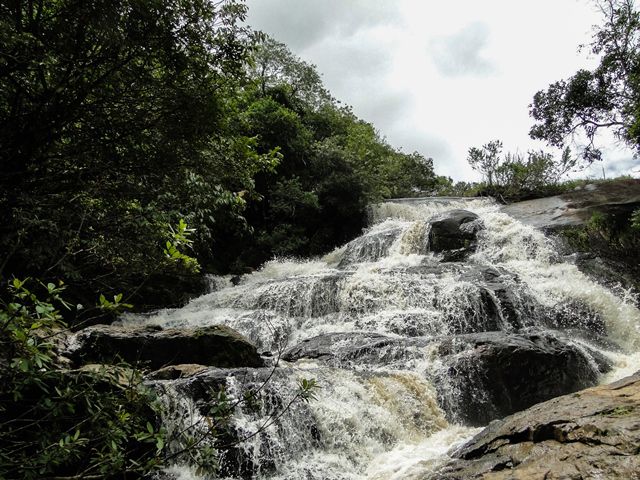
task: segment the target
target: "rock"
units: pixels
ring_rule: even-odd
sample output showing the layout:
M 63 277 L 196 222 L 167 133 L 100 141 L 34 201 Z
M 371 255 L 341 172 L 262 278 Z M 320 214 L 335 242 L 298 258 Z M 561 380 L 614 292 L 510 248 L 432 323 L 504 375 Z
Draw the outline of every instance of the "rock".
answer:
M 610 370 L 610 364 L 605 358 L 594 351 L 578 348 L 550 334 L 509 334 L 502 332 L 487 332 L 461 335 L 441 340 L 436 352 L 442 364 L 434 379 L 441 406 L 451 420 L 475 426 L 485 425 L 492 420 L 503 417 L 542 401 L 594 385 L 600 374 Z
M 402 232 L 402 228 L 397 227 L 386 230 L 366 233 L 347 244 L 346 248 L 337 268 L 344 268 L 355 263 L 366 261 L 375 261 L 382 257 L 386 256 L 391 246 Z
M 173 380 L 192 377 L 208 369 L 208 367 L 198 364 L 181 364 L 177 365 L 170 365 L 154 371 L 144 377 L 148 380 Z
M 544 400 L 594 385 L 600 374 L 609 370 L 610 362 L 597 352 L 573 346 L 566 340 L 550 334 L 526 333 L 486 332 L 439 337 L 400 338 L 375 333 L 351 332 L 324 334 L 308 339 L 284 352 L 282 359 L 292 362 L 310 358 L 333 367 L 350 368 L 355 366 L 370 365 L 404 368 L 405 362 L 423 358 L 432 366 L 427 373 L 436 388 L 440 404 L 450 420 L 476 426 L 485 425 L 490 421 L 510 414 Z
M 422 345 L 429 343 L 429 339 L 419 339 L 413 338 L 409 339 L 393 337 L 377 333 L 357 332 L 335 333 L 324 334 L 305 340 L 284 352 L 282 359 L 292 362 L 304 359 L 311 359 L 318 360 L 328 365 L 335 366 L 348 366 L 352 364 L 385 364 L 405 357 L 408 352 L 407 348 L 418 343 Z
M 210 429 L 210 422 L 215 422 L 215 434 L 207 436 L 203 443 L 213 446 L 217 453 L 217 463 L 216 478 L 236 478 L 249 479 L 274 471 L 277 459 L 285 455 L 288 446 L 277 429 L 260 428 L 264 423 L 289 409 L 289 413 L 296 416 L 302 424 L 301 437 L 309 437 L 318 441 L 318 433 L 314 417 L 306 402 L 298 401 L 288 405 L 295 391 L 295 382 L 300 376 L 300 371 L 286 368 L 245 368 L 229 369 L 207 368 L 190 377 L 167 381 L 149 381 L 148 385 L 162 392 L 165 388 L 172 391 L 171 397 L 187 398 L 199 414 L 194 417 L 189 410 L 181 411 L 180 403 L 172 406 L 179 422 L 188 422 L 180 426 L 181 430 L 191 430 L 198 436 Z M 252 420 L 245 423 L 228 421 L 231 415 Z M 258 442 L 243 443 L 243 439 L 258 437 Z M 295 441 L 303 441 L 299 436 Z
M 635 208 L 632 204 L 640 204 L 640 179 L 626 179 L 617 181 L 594 184 L 587 189 L 576 190 L 559 195 L 514 203 L 503 207 L 502 211 L 524 223 L 550 231 L 576 225 L 584 225 L 592 216 L 594 212 L 606 213 L 621 208 Z
M 221 367 L 262 366 L 263 362 L 255 347 L 242 336 L 231 328 L 219 325 L 194 329 L 163 329 L 154 326 L 140 327 L 131 327 L 104 325 L 97 325 L 82 330 L 75 334 L 71 341 L 68 354 L 76 364 L 116 362 L 120 359 L 130 363 L 140 363 L 154 370 L 170 365 L 193 363 Z
M 443 261 L 461 261 L 476 250 L 477 243 L 476 234 L 481 228 L 479 221 L 479 217 L 474 213 L 464 210 L 452 210 L 430 222 L 431 228 L 429 235 L 429 247 L 431 251 L 438 253 L 443 253 Z
M 455 458 L 436 472 L 426 476 L 422 479 L 543 479 L 640 479 L 640 376 L 636 374 L 611 384 L 592 388 L 550 400 L 491 424 L 464 446 L 452 453 Z

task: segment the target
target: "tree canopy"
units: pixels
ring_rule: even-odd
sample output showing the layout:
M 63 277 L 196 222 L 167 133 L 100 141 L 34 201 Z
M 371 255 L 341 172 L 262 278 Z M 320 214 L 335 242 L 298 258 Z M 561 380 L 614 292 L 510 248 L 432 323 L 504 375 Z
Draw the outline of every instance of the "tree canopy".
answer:
M 602 153 L 597 143 L 597 135 L 602 129 L 612 131 L 615 137 L 640 152 L 640 15 L 633 0 L 597 0 L 604 22 L 596 27 L 589 49 L 591 53 L 599 57 L 599 65 L 593 70 L 580 70 L 570 78 L 553 83 L 546 90 L 537 92 L 529 109 L 535 123 L 529 132 L 532 138 L 546 140 L 551 146 L 562 147 L 574 139 L 586 139 L 581 150 L 581 157 L 587 164 L 601 159 Z
M 299 59 L 284 44 L 244 26 L 247 7 L 241 0 L 176 0 L 169 2 L 150 0 L 0 2 L 0 197 L 0 274 L 3 278 L 32 276 L 46 281 L 64 279 L 80 303 L 93 304 L 99 292 L 110 296 L 124 292 L 128 301 L 141 309 L 179 302 L 202 287 L 202 273 L 243 272 L 277 255 L 311 255 L 323 253 L 357 235 L 365 224 L 365 204 L 392 196 L 408 196 L 438 185 L 431 159 L 393 149 L 370 124 L 358 118 L 329 94 L 314 66 Z M 192 236 L 177 249 L 176 236 L 180 226 Z

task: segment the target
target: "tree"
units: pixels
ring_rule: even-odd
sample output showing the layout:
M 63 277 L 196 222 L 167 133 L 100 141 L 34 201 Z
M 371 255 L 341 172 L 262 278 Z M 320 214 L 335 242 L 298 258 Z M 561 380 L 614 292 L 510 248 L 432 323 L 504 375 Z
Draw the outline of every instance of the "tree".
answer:
M 634 0 L 598 0 L 597 4 L 603 16 L 604 23 L 596 28 L 590 46 L 590 52 L 600 57 L 600 64 L 593 70 L 581 70 L 567 80 L 561 80 L 550 85 L 547 90 L 536 93 L 530 106 L 530 114 L 536 122 L 529 132 L 532 138 L 545 140 L 552 146 L 563 147 L 577 136 L 584 136 L 586 143 L 581 150 L 581 157 L 587 164 L 601 159 L 601 151 L 596 143 L 598 132 L 604 129 L 611 131 L 615 137 L 640 152 L 640 13 L 635 9 Z
M 287 46 L 263 33 L 259 33 L 259 39 L 254 48 L 249 65 L 249 76 L 257 82 L 262 96 L 266 96 L 270 91 L 284 86 L 291 98 L 309 106 L 315 108 L 332 101 L 332 97 L 322 84 L 321 76 L 317 71 L 315 66 L 302 60 L 290 51 Z
M 503 146 L 502 142 L 497 139 L 486 144 L 480 149 L 476 147 L 471 147 L 468 152 L 468 156 L 467 160 L 471 167 L 486 177 L 489 187 L 493 186 L 495 171 L 500 162 L 500 158 L 499 157 Z
M 245 17 L 247 7 L 238 1 L 180 0 L 165 3 L 153 0 L 41 1 L 0 2 L 0 211 L 0 276 L 33 276 L 47 280 L 66 278 L 73 296 L 82 291 L 90 298 L 74 298 L 81 303 L 94 302 L 96 291 L 133 293 L 159 275 L 181 273 L 163 261 L 162 248 L 169 230 L 181 217 L 198 230 L 197 249 L 206 251 L 202 244 L 221 211 L 239 214 L 244 205 L 236 193 L 250 188 L 255 164 L 263 159 L 252 152 L 250 139 L 228 136 L 229 97 L 233 97 L 246 60 L 249 32 L 239 24 Z M 246 164 L 246 171 L 229 182 L 225 172 L 237 172 Z M 170 291 L 165 291 L 171 303 L 178 300 Z M 143 308 L 145 303 L 137 298 L 134 303 Z M 156 300 L 164 296 L 157 290 Z
M 473 168 L 483 174 L 487 179 L 488 194 L 498 194 L 508 197 L 519 197 L 532 194 L 536 195 L 543 194 L 546 188 L 556 184 L 565 173 L 575 166 L 576 160 L 567 147 L 559 159 L 555 159 L 552 154 L 542 151 L 529 151 L 525 154 L 507 152 L 502 156 L 502 142 L 497 139 L 486 144 L 481 148 L 473 147 L 469 149 L 468 161 Z

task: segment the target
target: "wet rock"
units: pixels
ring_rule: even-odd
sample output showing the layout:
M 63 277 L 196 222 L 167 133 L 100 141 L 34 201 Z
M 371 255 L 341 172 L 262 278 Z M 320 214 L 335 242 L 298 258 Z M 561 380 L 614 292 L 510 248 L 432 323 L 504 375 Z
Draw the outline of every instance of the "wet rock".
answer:
M 600 374 L 610 370 L 610 364 L 604 357 L 583 347 L 579 348 L 562 339 L 548 334 L 509 334 L 502 332 L 487 332 L 472 334 L 460 335 L 442 340 L 436 351 L 442 365 L 433 378 L 443 408 L 452 420 L 475 426 L 479 426 L 554 397 L 595 385 Z
M 149 385 L 161 391 L 167 388 L 192 402 L 200 416 L 180 415 L 180 421 L 195 422 L 182 428 L 199 437 L 210 430 L 210 423 L 215 426 L 215 435 L 208 435 L 203 442 L 212 446 L 218 451 L 216 477 L 250 479 L 275 469 L 275 462 L 284 455 L 288 447 L 282 441 L 277 430 L 259 427 L 286 412 L 300 421 L 299 427 L 306 437 L 317 440 L 319 435 L 314 418 L 311 414 L 307 403 L 300 401 L 290 403 L 296 391 L 295 381 L 299 378 L 300 372 L 284 368 L 244 368 L 230 369 L 208 368 L 192 376 L 171 381 L 150 381 Z M 245 424 L 228 421 L 231 415 L 254 419 Z
M 479 217 L 474 213 L 464 210 L 452 210 L 430 222 L 431 228 L 429 235 L 429 247 L 431 251 L 443 254 L 443 261 L 459 261 L 463 260 L 470 254 L 474 252 L 477 246 L 477 233 L 481 228 L 479 221 Z
M 541 309 L 540 316 L 541 323 L 550 328 L 566 331 L 572 330 L 577 333 L 580 338 L 596 341 L 607 334 L 606 324 L 602 315 L 592 308 L 579 301 L 565 301 L 551 307 Z
M 228 327 L 219 325 L 194 329 L 162 329 L 154 326 L 140 327 L 129 327 L 105 325 L 97 325 L 79 331 L 72 339 L 68 354 L 76 364 L 97 363 L 112 363 L 120 360 L 141 365 L 156 370 L 168 365 L 195 363 L 212 366 L 226 367 L 249 366 L 261 366 L 264 362 L 258 354 L 255 346 L 250 343 L 239 333 Z
M 536 306 L 531 297 L 518 295 L 517 290 L 522 287 L 517 276 L 503 269 L 479 266 L 467 271 L 461 276 L 461 280 L 473 282 L 481 287 L 482 303 L 487 321 L 485 326 L 474 331 L 516 330 L 533 324 Z M 473 333 L 470 331 L 458 333 Z
M 600 374 L 610 370 L 610 362 L 596 351 L 571 344 L 570 340 L 549 334 L 527 333 L 486 332 L 439 337 L 402 338 L 373 333 L 353 332 L 320 335 L 306 340 L 285 352 L 282 359 L 292 362 L 309 358 L 334 367 L 348 368 L 365 365 L 380 365 L 405 368 L 406 363 L 417 359 L 427 360 L 430 366 L 427 375 L 436 388 L 440 404 L 450 420 L 476 426 L 482 425 L 550 398 L 594 385 Z
M 454 459 L 434 473 L 425 476 L 423 480 L 448 479 L 569 479 L 640 479 L 640 376 L 636 374 L 611 384 L 592 388 L 550 400 L 491 424 L 468 443 L 453 453 Z
M 146 379 L 151 380 L 173 380 L 192 377 L 208 369 L 208 367 L 198 364 L 180 364 L 178 365 L 170 365 L 154 371 L 145 376 Z
M 284 352 L 282 359 L 292 362 L 304 359 L 311 359 L 320 361 L 328 365 L 337 366 L 347 366 L 351 364 L 383 364 L 403 358 L 407 353 L 407 347 L 418 344 L 424 345 L 429 343 L 429 339 L 405 338 L 393 337 L 377 333 L 355 332 L 348 333 L 332 333 L 320 335 L 306 340 Z
M 346 249 L 340 262 L 337 268 L 343 268 L 358 262 L 369 261 L 375 261 L 387 255 L 391 246 L 402 232 L 402 228 L 398 227 L 382 231 L 366 233 L 347 244 Z

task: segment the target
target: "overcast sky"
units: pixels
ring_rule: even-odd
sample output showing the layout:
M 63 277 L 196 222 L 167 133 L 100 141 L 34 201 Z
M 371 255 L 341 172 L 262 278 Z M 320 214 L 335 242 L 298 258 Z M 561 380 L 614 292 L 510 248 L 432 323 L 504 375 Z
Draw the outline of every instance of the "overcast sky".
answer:
M 591 27 L 601 19 L 590 0 L 458 0 L 454 1 L 430 0 L 247 0 L 249 11 L 248 24 L 287 44 L 291 50 L 305 60 L 316 65 L 327 87 L 336 98 L 352 106 L 357 116 L 372 123 L 391 144 L 408 152 L 417 151 L 434 159 L 437 173 L 459 180 L 476 180 L 480 177 L 468 167 L 465 159 L 469 147 L 482 145 L 493 139 L 503 139 L 505 150 L 522 151 L 545 146 L 529 139 L 528 132 L 532 123 L 527 111 L 533 95 L 553 82 L 569 76 L 578 69 L 592 67 L 597 61 L 578 51 L 578 45 L 590 42 Z M 628 173 L 639 166 L 627 149 L 611 147 L 605 164 L 611 173 Z M 600 165 L 582 175 L 602 175 Z

